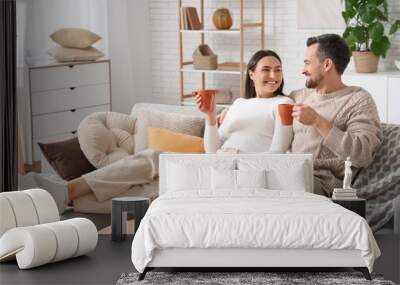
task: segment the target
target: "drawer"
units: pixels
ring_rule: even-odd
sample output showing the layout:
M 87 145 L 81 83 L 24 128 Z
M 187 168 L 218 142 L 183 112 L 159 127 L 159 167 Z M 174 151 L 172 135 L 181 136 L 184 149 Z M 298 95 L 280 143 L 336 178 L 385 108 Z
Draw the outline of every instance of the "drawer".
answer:
M 32 117 L 33 137 L 35 139 L 39 138 L 52 136 L 60 134 L 73 132 L 77 130 L 80 122 L 87 116 L 95 112 L 102 112 L 109 111 L 110 105 L 105 105 L 98 106 L 79 109 L 74 110 L 48 114 L 34 116 Z
M 33 140 L 33 153 L 34 161 L 37 161 L 42 159 L 42 153 L 38 145 L 38 142 L 43 143 L 48 143 L 57 142 L 69 139 L 77 136 L 77 134 L 75 133 L 70 132 L 70 133 L 61 134 L 47 137 L 39 138 Z
M 32 93 L 31 101 L 32 107 L 32 114 L 36 115 L 69 110 L 85 107 L 102 105 L 110 103 L 110 84 L 102 84 L 100 85 L 80 86 L 75 88 L 71 88 Z
M 58 66 L 30 69 L 30 76 L 31 92 L 34 92 L 50 90 L 90 85 L 109 83 L 109 66 L 108 62 L 98 62 L 100 63 L 80 64 L 74 64 L 63 66 Z

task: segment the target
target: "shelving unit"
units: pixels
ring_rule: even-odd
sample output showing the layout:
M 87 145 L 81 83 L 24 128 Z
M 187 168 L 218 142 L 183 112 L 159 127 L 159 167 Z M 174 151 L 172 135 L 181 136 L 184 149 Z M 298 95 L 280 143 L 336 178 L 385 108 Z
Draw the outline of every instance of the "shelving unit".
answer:
M 220 30 L 213 29 L 193 30 L 185 30 L 182 26 L 181 16 L 182 0 L 178 0 L 179 37 L 180 88 L 180 99 L 181 103 L 194 96 L 191 94 L 185 94 L 184 85 L 184 81 L 185 73 L 194 72 L 201 73 L 201 88 L 206 89 L 206 74 L 226 74 L 239 75 L 240 79 L 240 97 L 244 96 L 244 87 L 245 68 L 246 66 L 244 62 L 244 33 L 246 29 L 260 29 L 260 48 L 264 50 L 264 0 L 260 0 L 260 22 L 248 23 L 244 23 L 244 0 L 240 0 L 240 24 L 238 29 Z M 219 35 L 228 34 L 238 34 L 240 43 L 240 57 L 235 66 L 220 66 L 215 70 L 198 70 L 193 68 L 193 61 L 183 59 L 184 34 L 200 34 L 200 44 L 206 44 L 205 35 L 208 34 L 212 35 L 215 34 Z M 204 28 L 204 0 L 200 0 L 200 20 Z

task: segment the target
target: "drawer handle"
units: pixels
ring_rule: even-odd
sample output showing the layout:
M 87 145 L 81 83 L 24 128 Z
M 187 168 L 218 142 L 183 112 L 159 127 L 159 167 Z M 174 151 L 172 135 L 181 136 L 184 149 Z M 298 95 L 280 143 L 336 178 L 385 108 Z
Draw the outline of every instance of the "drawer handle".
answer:
M 74 112 L 76 111 L 76 109 L 72 109 L 69 111 Z
M 74 67 L 74 65 L 70 65 L 67 67 L 72 68 Z
M 70 133 L 75 134 L 76 134 L 77 131 L 73 131 Z
M 76 87 L 70 87 L 69 89 L 71 90 L 75 90 Z

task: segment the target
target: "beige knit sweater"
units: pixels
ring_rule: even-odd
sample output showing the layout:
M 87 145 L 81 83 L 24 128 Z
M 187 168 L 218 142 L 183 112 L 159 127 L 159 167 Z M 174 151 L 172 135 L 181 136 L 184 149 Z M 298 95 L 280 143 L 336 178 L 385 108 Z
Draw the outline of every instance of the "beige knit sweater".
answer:
M 312 153 L 314 156 L 314 170 L 315 175 L 325 177 L 325 174 L 330 172 L 336 179 L 342 179 L 344 175 L 344 160 L 349 156 L 355 168 L 366 167 L 372 162 L 374 151 L 380 146 L 382 138 L 382 134 L 380 122 L 375 102 L 369 93 L 360 87 L 347 87 L 338 91 L 325 94 L 319 93 L 314 89 L 303 89 L 292 92 L 289 96 L 297 103 L 305 104 L 315 109 L 318 113 L 331 122 L 334 126 L 326 138 L 323 138 L 313 126 L 306 126 L 296 121 L 293 123 L 294 138 L 292 144 L 292 153 Z

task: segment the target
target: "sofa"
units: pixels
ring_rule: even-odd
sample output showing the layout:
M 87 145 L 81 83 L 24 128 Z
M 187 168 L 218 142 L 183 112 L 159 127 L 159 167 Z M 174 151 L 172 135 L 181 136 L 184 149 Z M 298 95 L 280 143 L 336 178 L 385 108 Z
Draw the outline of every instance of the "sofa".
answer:
M 178 114 L 190 116 L 191 118 L 196 117 L 202 121 L 202 128 L 204 128 L 204 115 L 196 109 L 198 108 L 194 106 L 183 106 L 148 103 L 137 103 L 132 108 L 130 116 L 136 120 L 136 124 L 133 136 L 135 147 L 142 146 L 147 144 L 146 139 L 142 134 L 138 133 L 138 124 L 137 119 L 140 114 L 144 112 L 148 113 L 163 112 L 174 114 Z M 74 211 L 84 213 L 110 213 L 111 209 L 111 201 L 109 200 L 102 202 L 98 202 L 93 194 L 81 197 L 74 201 Z M 150 183 L 135 186 L 118 196 L 141 196 L 150 198 L 152 200 L 158 196 L 158 181 L 156 180 Z M 185 130 L 191 127 L 190 123 L 180 122 L 179 124 L 175 124 L 174 131 L 181 132 L 185 132 Z M 131 154 L 138 153 L 137 148 Z M 220 112 L 221 108 L 218 109 Z
M 383 130 L 383 144 L 376 153 L 374 161 L 368 168 L 362 169 L 355 176 L 352 182 L 353 187 L 358 189 L 358 195 L 363 198 L 367 199 L 367 218 L 373 230 L 376 231 L 382 228 L 388 227 L 398 233 L 400 232 L 400 125 L 396 125 L 382 124 Z M 197 110 L 196 106 L 192 105 L 172 105 L 148 103 L 138 103 L 133 106 L 130 116 L 135 120 L 135 127 L 131 134 L 136 145 L 146 145 L 143 135 L 139 135 L 137 131 L 138 117 L 143 112 L 149 114 L 156 112 L 162 112 L 185 115 L 201 119 L 204 127 L 204 115 Z M 100 214 L 108 214 L 111 210 L 111 200 L 100 202 L 97 201 L 94 195 L 86 195 L 74 201 L 74 213 L 72 215 L 77 216 L 77 213 Z M 156 180 L 150 183 L 135 186 L 119 196 L 143 196 L 152 199 L 156 198 L 158 194 L 158 181 Z M 180 129 L 178 125 L 174 130 L 179 132 Z M 220 112 L 223 108 L 219 106 L 217 112 Z M 53 179 L 59 179 L 56 175 Z M 136 148 L 132 154 L 137 152 Z

